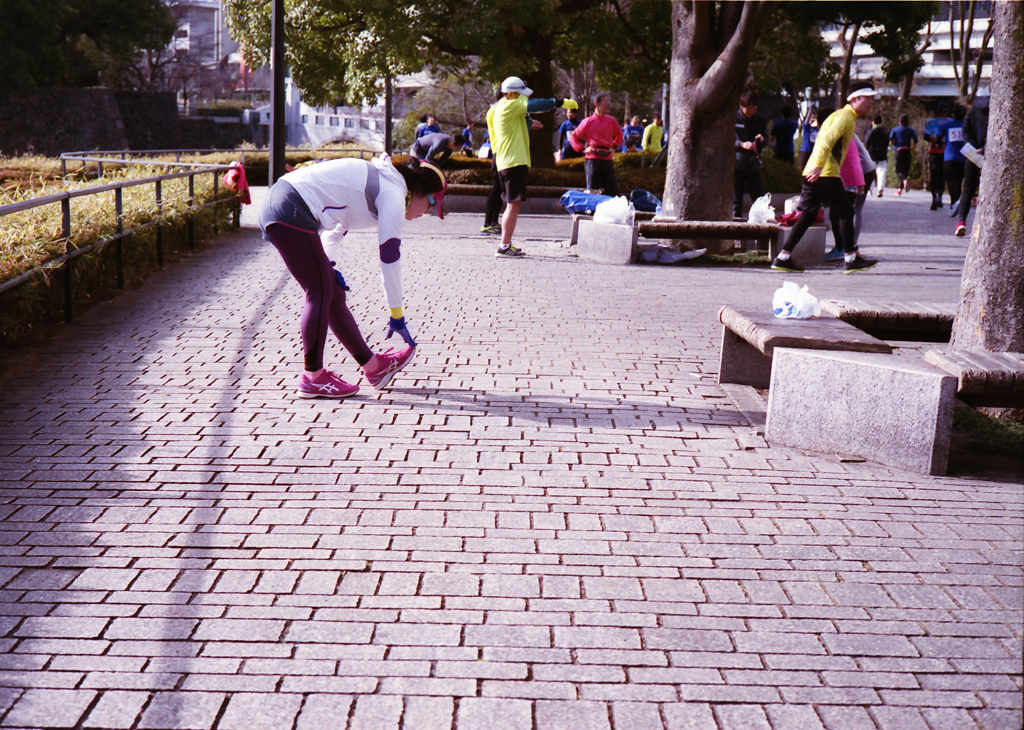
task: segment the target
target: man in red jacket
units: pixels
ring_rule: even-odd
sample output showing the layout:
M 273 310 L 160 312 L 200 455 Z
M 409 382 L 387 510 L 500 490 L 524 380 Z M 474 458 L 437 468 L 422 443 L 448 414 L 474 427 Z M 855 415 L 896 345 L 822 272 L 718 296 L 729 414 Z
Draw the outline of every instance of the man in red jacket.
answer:
M 570 143 L 577 152 L 585 152 L 584 166 L 588 190 L 601 189 L 605 195 L 618 196 L 618 190 L 613 160 L 613 151 L 620 148 L 623 142 L 623 131 L 616 119 L 608 113 L 610 101 L 607 93 L 599 92 L 594 98 L 595 113 L 584 120 L 569 136 Z

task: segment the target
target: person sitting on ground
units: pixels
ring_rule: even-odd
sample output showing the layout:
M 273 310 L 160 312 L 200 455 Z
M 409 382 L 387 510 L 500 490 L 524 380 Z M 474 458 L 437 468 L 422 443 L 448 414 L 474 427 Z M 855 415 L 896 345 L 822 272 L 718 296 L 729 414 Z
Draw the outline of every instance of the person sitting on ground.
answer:
M 613 152 L 623 144 L 623 132 L 616 119 L 608 113 L 610 105 L 610 95 L 600 91 L 594 97 L 593 102 L 595 109 L 594 114 L 586 118 L 569 137 L 570 142 L 575 150 L 584 152 L 585 158 L 584 166 L 587 190 L 601 189 L 605 195 L 614 197 L 618 195 L 618 188 L 613 159 Z
M 416 345 L 404 318 L 400 256 L 403 222 L 420 217 L 433 205 L 441 218 L 441 202 L 447 186 L 442 172 L 434 165 L 413 159 L 397 168 L 386 154 L 370 161 L 351 158 L 326 161 L 285 174 L 269 188 L 258 220 L 265 239 L 276 248 L 287 268 L 306 293 L 301 325 L 304 371 L 299 380 L 298 395 L 303 398 L 346 398 L 358 392 L 358 386 L 347 383 L 323 366 L 327 330 L 331 330 L 361 367 L 372 387 L 382 389 L 412 360 Z M 396 333 L 408 344 L 403 351 L 372 352 L 346 304 L 347 285 L 324 249 L 339 246 L 347 231 L 377 227 L 382 281 L 390 315 L 386 338 Z
M 415 140 L 410 150 L 410 156 L 423 161 L 431 162 L 440 167 L 444 167 L 452 153 L 462 148 L 465 143 L 465 139 L 461 134 L 451 135 L 440 133 L 424 135 Z
M 836 233 L 844 251 L 844 273 L 853 273 L 874 267 L 877 262 L 858 256 L 854 241 L 854 211 L 840 177 L 840 167 L 851 147 L 857 117 L 870 114 L 876 92 L 869 86 L 860 86 L 847 95 L 848 105 L 832 114 L 821 125 L 811 157 L 803 171 L 803 182 L 799 206 L 800 216 L 789 239 L 772 264 L 771 269 L 793 273 L 801 273 L 805 271 L 791 260 L 792 252 L 808 229 L 816 221 L 819 210 L 825 205 L 832 207 L 836 213 L 838 225 Z

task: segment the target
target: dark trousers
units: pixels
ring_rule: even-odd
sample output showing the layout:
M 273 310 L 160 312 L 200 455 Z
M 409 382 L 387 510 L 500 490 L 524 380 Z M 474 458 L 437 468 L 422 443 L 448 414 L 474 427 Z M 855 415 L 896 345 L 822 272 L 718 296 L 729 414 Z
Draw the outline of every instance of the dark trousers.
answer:
M 802 171 L 805 168 L 812 154 L 812 150 L 801 151 L 801 160 L 800 167 Z
M 965 171 L 965 164 L 963 160 L 946 160 L 944 163 L 944 176 L 950 195 L 951 204 L 956 202 L 960 199 Z
M 912 152 L 911 148 L 898 148 L 895 153 L 895 171 L 901 185 L 908 179 L 910 173 L 912 158 Z
M 966 221 L 971 208 L 972 201 L 978 190 L 978 185 L 980 178 L 980 169 L 973 163 L 968 160 L 964 165 L 964 175 L 963 186 L 961 191 L 959 207 L 959 221 Z
M 502 208 L 502 197 L 503 187 L 497 169 L 495 160 L 492 159 L 491 165 L 492 177 L 492 187 L 486 202 L 484 226 L 498 225 Z
M 734 179 L 734 217 L 741 218 L 744 192 L 749 192 L 752 203 L 765 194 L 761 170 L 746 171 L 736 168 Z
M 929 157 L 930 185 L 929 188 L 934 199 L 941 201 L 946 185 L 943 166 L 944 160 L 944 153 L 935 154 L 930 152 Z
M 602 189 L 604 195 L 615 197 L 619 194 L 613 160 L 588 159 L 584 162 L 584 167 L 588 189 Z
M 301 331 L 305 370 L 312 372 L 322 368 L 328 327 L 362 367 L 374 357 L 346 304 L 346 293 L 337 279 L 333 268 L 324 251 L 319 235 L 314 232 L 302 230 L 280 223 L 270 223 L 265 228 L 266 236 L 278 251 L 289 271 L 305 292 L 305 302 L 301 322 Z
M 786 251 L 792 252 L 808 229 L 816 221 L 820 208 L 826 205 L 830 207 L 837 247 L 841 247 L 845 254 L 855 253 L 854 216 L 853 205 L 839 177 L 821 177 L 812 184 L 804 179 L 798 208 L 801 214 L 790 237 L 784 247 Z

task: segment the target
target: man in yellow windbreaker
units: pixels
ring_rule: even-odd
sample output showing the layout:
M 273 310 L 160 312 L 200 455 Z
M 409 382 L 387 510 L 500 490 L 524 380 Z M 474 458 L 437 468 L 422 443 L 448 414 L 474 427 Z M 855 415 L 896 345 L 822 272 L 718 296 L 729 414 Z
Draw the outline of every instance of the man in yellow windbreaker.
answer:
M 852 145 L 857 117 L 870 114 L 876 92 L 868 86 L 852 90 L 848 95 L 846 106 L 830 115 L 819 130 L 812 154 L 803 171 L 803 184 L 798 209 L 801 213 L 792 234 L 772 264 L 772 269 L 792 273 L 801 273 L 805 270 L 790 260 L 792 252 L 806 231 L 816 220 L 820 208 L 827 205 L 838 215 L 839 225 L 834 233 L 844 252 L 844 273 L 854 273 L 874 267 L 878 262 L 859 256 L 855 247 L 853 222 L 854 211 L 840 177 L 841 165 Z
M 507 205 L 501 224 L 502 242 L 495 255 L 501 258 L 517 258 L 525 254 L 511 244 L 520 207 L 527 198 L 526 189 L 529 168 L 531 164 L 528 133 L 531 127 L 528 114 L 549 111 L 557 107 L 569 109 L 579 108 L 575 100 L 549 98 L 531 99 L 532 91 L 522 79 L 513 76 L 505 79 L 500 88 L 505 97 L 497 102 L 488 113 L 488 127 L 497 170 L 503 189 L 502 197 Z

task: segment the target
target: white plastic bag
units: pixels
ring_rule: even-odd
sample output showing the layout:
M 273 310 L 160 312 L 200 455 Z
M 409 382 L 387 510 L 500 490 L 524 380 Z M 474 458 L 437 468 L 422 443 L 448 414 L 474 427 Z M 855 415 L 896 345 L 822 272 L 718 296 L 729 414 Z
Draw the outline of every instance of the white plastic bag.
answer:
M 595 209 L 593 222 L 600 223 L 626 225 L 629 221 L 629 202 L 625 196 L 618 196 L 598 204 Z
M 764 224 L 776 221 L 774 208 L 770 205 L 771 201 L 771 197 L 770 192 L 754 201 L 750 209 L 747 222 L 755 224 Z
M 793 282 L 785 281 L 782 287 L 775 291 L 773 298 L 773 311 L 776 318 L 792 318 L 803 319 L 816 317 L 820 314 L 821 308 L 817 298 L 810 294 L 806 285 L 802 287 Z

